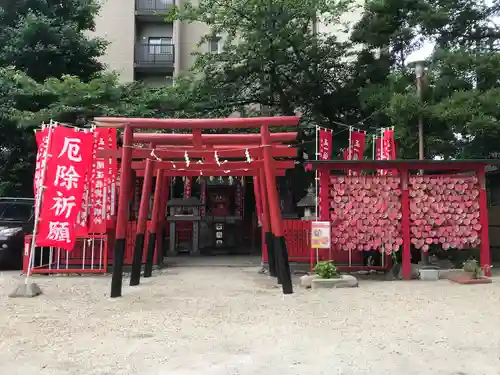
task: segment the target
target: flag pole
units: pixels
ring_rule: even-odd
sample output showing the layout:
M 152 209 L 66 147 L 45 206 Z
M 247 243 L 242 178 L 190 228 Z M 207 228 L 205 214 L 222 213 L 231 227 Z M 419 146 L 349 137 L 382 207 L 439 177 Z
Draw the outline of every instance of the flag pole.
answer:
M 29 256 L 28 269 L 26 275 L 25 281 L 25 285 L 28 285 L 32 270 L 34 261 L 34 254 L 36 246 L 36 238 L 40 216 L 41 206 L 43 201 L 43 197 L 45 188 L 45 177 L 47 168 L 47 164 L 49 156 L 50 156 L 49 152 L 51 144 L 51 140 L 53 132 L 53 126 L 52 121 L 48 126 L 48 131 L 46 148 L 44 152 L 44 156 L 42 170 L 40 176 L 40 185 L 37 194 L 35 204 L 34 224 L 30 247 L 30 252 Z
M 319 206 L 318 203 L 318 171 L 316 168 L 315 173 L 315 221 L 318 221 Z M 319 144 L 319 127 L 320 126 L 316 125 L 315 130 L 315 160 L 319 160 L 319 147 L 318 142 Z
M 28 262 L 28 267 L 24 283 L 18 286 L 8 297 L 34 297 L 41 294 L 42 292 L 38 285 L 29 282 L 34 261 L 34 255 L 36 247 L 36 238 L 40 216 L 41 206 L 43 201 L 45 177 L 47 168 L 47 162 L 50 155 L 49 152 L 54 128 L 52 120 L 48 126 L 47 144 L 44 153 L 44 158 L 42 168 L 40 175 L 40 184 L 38 190 L 36 191 L 35 202 L 34 223 L 30 246 L 30 250 Z
M 372 159 L 375 160 L 376 160 L 376 139 L 377 139 L 376 135 L 372 135 Z

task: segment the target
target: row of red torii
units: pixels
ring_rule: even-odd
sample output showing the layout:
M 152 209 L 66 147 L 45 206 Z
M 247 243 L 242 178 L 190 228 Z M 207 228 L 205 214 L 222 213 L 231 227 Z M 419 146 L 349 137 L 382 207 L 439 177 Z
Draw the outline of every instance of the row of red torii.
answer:
M 286 159 L 296 157 L 297 149 L 282 143 L 289 143 L 297 138 L 297 132 L 271 133 L 269 127 L 296 127 L 301 118 L 297 116 L 276 117 L 209 119 L 164 119 L 99 117 L 95 119 L 96 125 L 104 127 L 114 127 L 123 129 L 122 146 L 119 150 L 101 150 L 97 155 L 101 157 L 120 158 L 120 177 L 111 288 L 111 298 L 119 297 L 122 293 L 122 276 L 127 234 L 128 206 L 132 192 L 132 170 L 136 170 L 136 174 L 144 176 L 136 233 L 130 283 L 131 287 L 139 284 L 149 205 L 154 176 L 156 176 L 151 222 L 152 230 L 149 234 L 144 277 L 151 277 L 162 197 L 169 192 L 163 177 L 170 176 L 253 176 L 256 198 L 260 197 L 257 207 L 261 219 L 268 259 L 270 275 L 277 277 L 284 294 L 292 294 L 293 290 L 277 190 L 276 177 L 285 175 L 286 170 L 294 167 L 294 160 Z M 260 129 L 260 133 L 250 134 L 202 134 L 202 130 L 225 129 L 242 129 L 246 128 Z M 142 129 L 167 130 L 191 130 L 192 134 L 152 133 L 134 132 Z M 147 144 L 145 148 L 134 147 L 136 143 Z

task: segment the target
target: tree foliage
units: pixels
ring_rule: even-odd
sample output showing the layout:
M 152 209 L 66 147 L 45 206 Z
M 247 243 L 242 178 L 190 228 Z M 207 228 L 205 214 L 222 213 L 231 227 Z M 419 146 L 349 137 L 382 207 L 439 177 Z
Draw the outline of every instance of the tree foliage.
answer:
M 103 115 L 145 117 L 226 117 L 238 111 L 241 116 L 302 114 L 306 149 L 311 156 L 314 145 L 308 125 L 320 125 L 334 130 L 334 151 L 347 143 L 346 124 L 370 131 L 395 125 L 400 156 L 410 158 L 417 157 L 417 122 L 421 116 L 425 126 L 426 157 L 485 157 L 500 150 L 496 141 L 499 137 L 500 61 L 498 46 L 499 31 L 494 21 L 498 11 L 497 1 L 487 4 L 479 0 L 368 0 L 363 9 L 361 20 L 342 35 L 343 21 L 359 2 L 352 0 L 231 0 L 201 0 L 174 8 L 167 18 L 190 22 L 205 22 L 212 31 L 199 42 L 204 44 L 212 36 L 223 36 L 224 48 L 220 54 L 198 52 L 196 63 L 189 73 L 176 79 L 174 85 L 154 88 L 140 83 L 121 85 L 115 75 L 103 73 L 99 59 L 106 42 L 88 37 L 98 8 L 95 0 L 0 0 L 0 143 L 0 194 L 30 194 L 35 145 L 32 127 L 50 119 L 80 125 L 87 124 L 93 117 Z M 432 53 L 427 60 L 421 101 L 416 95 L 414 70 L 408 63 L 409 58 L 426 40 L 435 44 Z M 314 26 L 319 23 L 330 25 L 328 33 Z
M 420 115 L 423 119 L 427 158 L 437 156 L 474 158 L 487 157 L 500 149 L 495 141 L 500 135 L 498 112 L 493 104 L 498 97 L 500 58 L 497 39 L 500 31 L 494 21 L 499 11 L 498 2 L 488 3 L 478 0 L 399 0 L 368 1 L 362 20 L 356 25 L 352 41 L 364 43 L 367 48 L 378 48 L 382 52 L 375 62 L 391 66 L 384 83 L 377 85 L 366 85 L 360 89 L 366 107 L 382 109 L 387 126 L 395 126 L 398 135 L 403 156 L 414 158 L 417 154 L 417 122 Z M 424 82 L 423 103 L 416 97 L 414 73 L 408 63 L 409 56 L 420 48 L 425 41 L 434 43 L 432 54 L 425 62 L 427 66 Z
M 338 122 L 359 121 L 363 115 L 357 108 L 356 92 L 351 89 L 352 73 L 352 46 L 346 38 L 339 38 L 337 34 L 317 32 L 313 26 L 319 14 L 323 23 L 340 24 L 342 15 L 355 5 L 348 1 L 318 0 L 295 1 L 287 0 L 253 0 L 222 2 L 215 0 L 200 0 L 197 6 L 189 2 L 175 9 L 169 18 L 192 22 L 205 22 L 213 31 L 203 39 L 202 43 L 212 36 L 224 36 L 224 46 L 221 54 L 199 53 L 194 69 L 201 77 L 200 90 L 217 105 L 230 107 L 241 112 L 258 108 L 264 112 L 287 115 L 299 112 L 308 120 L 336 130 Z
M 0 0 L 0 9 L 0 66 L 14 66 L 35 80 L 42 81 L 49 77 L 59 77 L 63 74 L 75 75 L 85 80 L 104 68 L 98 59 L 103 53 L 107 42 L 98 38 L 89 38 L 88 32 L 94 30 L 94 18 L 99 8 L 97 1 L 93 0 Z
M 76 75 L 82 80 L 87 81 L 103 69 L 97 58 L 104 52 L 105 41 L 89 38 L 87 32 L 94 28 L 94 17 L 98 9 L 97 2 L 90 0 L 0 0 L 0 145 L 0 195 L 32 195 L 32 179 L 36 144 L 33 135 L 33 129 L 29 127 L 19 127 L 21 118 L 24 125 L 38 112 L 43 113 L 56 104 L 58 97 L 50 94 L 50 90 L 39 83 L 51 77 L 59 78 L 66 74 Z M 80 105 L 85 106 L 84 100 Z

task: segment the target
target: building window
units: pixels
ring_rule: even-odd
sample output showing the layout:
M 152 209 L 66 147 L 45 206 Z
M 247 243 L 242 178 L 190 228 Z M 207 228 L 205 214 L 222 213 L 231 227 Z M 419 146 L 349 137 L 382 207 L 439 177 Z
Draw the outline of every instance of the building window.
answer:
M 209 40 L 209 52 L 213 54 L 216 54 L 221 53 L 221 38 L 219 37 L 214 37 Z
M 149 52 L 150 54 L 161 55 L 169 54 L 173 54 L 172 39 L 171 37 L 150 37 L 148 40 Z

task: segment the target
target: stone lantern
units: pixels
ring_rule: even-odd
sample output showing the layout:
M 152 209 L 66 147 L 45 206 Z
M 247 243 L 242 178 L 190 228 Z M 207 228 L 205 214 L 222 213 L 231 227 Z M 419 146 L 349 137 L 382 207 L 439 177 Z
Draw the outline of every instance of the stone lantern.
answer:
M 316 215 L 315 217 L 316 201 L 316 197 L 314 189 L 311 185 L 307 190 L 307 194 L 297 203 L 297 207 L 304 207 L 304 215 L 301 220 L 317 220 Z

